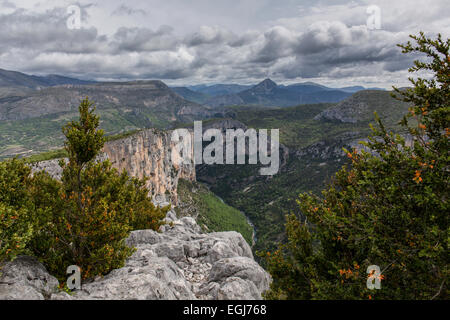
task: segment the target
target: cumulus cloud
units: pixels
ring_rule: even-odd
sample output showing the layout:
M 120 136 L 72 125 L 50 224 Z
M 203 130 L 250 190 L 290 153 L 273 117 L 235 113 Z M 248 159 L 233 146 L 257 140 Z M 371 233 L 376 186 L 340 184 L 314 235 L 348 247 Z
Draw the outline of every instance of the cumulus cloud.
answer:
M 201 26 L 199 31 L 187 36 L 185 40 L 186 44 L 193 47 L 203 45 L 209 45 L 214 44 L 214 45 L 227 43 L 230 39 L 230 41 L 235 38 L 233 34 L 226 30 L 215 27 L 205 26 Z
M 106 37 L 100 36 L 95 28 L 68 29 L 66 23 L 68 16 L 67 12 L 61 8 L 57 8 L 37 15 L 32 14 L 25 10 L 19 9 L 10 14 L 0 15 L 0 44 L 1 42 L 0 52 L 4 53 L 13 50 L 17 52 L 23 51 L 24 54 L 51 52 L 78 53 L 88 53 L 97 52 L 103 50 L 106 43 Z
M 335 49 L 347 46 L 364 41 L 367 41 L 368 35 L 368 29 L 364 26 L 348 27 L 343 23 L 339 21 L 320 21 L 311 25 L 306 32 L 300 36 L 297 52 L 307 54 L 315 53 L 329 49 Z
M 273 77 L 279 81 L 301 81 L 305 79 L 339 84 L 370 83 L 388 87 L 391 81 L 404 76 L 406 70 L 411 64 L 411 58 L 403 56 L 396 44 L 407 41 L 408 34 L 423 30 L 432 35 L 439 31 L 448 36 L 450 27 L 449 10 L 444 1 L 436 0 L 423 13 L 418 4 L 414 7 L 406 0 L 391 3 L 386 0 L 378 1 L 382 11 L 382 30 L 369 30 L 365 24 L 368 1 L 347 3 L 343 1 L 304 2 L 299 6 L 287 1 L 276 5 L 269 1 L 244 0 L 234 7 L 222 5 L 215 11 L 203 0 L 192 1 L 189 8 L 184 1 L 174 0 L 170 4 L 150 0 L 145 3 L 131 0 L 125 4 L 116 0 L 81 5 L 83 28 L 70 30 L 66 25 L 68 14 L 65 7 L 26 6 L 27 0 L 21 0 L 20 5 L 5 0 L 0 3 L 0 68 L 43 74 L 54 73 L 97 79 L 137 79 L 156 78 L 179 84 L 206 82 L 254 82 L 266 77 Z M 165 24 L 159 21 L 163 8 Z M 207 23 L 215 18 L 216 24 Z
M 253 61 L 258 62 L 266 63 L 274 61 L 278 59 L 292 54 L 292 50 L 295 46 L 298 41 L 298 34 L 295 33 L 281 26 L 276 26 L 265 32 L 262 38 L 261 45 L 255 54 Z

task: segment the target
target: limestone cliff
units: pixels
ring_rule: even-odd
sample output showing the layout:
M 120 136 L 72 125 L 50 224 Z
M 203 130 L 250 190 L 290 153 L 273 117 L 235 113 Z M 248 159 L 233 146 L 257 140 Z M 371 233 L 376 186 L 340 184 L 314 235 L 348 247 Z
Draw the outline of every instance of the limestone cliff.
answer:
M 138 177 L 148 177 L 147 186 L 150 190 L 154 198 L 161 198 L 167 201 L 171 200 L 175 205 L 177 201 L 177 190 L 178 180 L 181 178 L 191 181 L 195 181 L 195 167 L 194 163 L 177 165 L 172 162 L 172 155 L 175 145 L 171 140 L 172 131 L 162 131 L 154 129 L 148 129 L 127 138 L 110 142 L 106 144 L 103 150 L 114 167 L 121 171 L 125 169 L 131 176 Z
M 164 131 L 153 129 L 148 129 L 137 133 L 129 137 L 123 139 L 107 142 L 103 148 L 104 157 L 109 159 L 114 167 L 120 171 L 125 170 L 132 176 L 141 178 L 145 176 L 148 177 L 147 185 L 153 198 L 158 202 L 167 201 L 175 205 L 177 202 L 177 190 L 178 180 L 181 178 L 191 181 L 195 181 L 195 166 L 193 161 L 189 164 L 183 164 L 179 166 L 172 162 L 172 155 L 175 145 L 171 140 L 172 131 Z M 61 169 L 58 164 L 58 160 L 50 160 L 37 163 L 33 166 L 33 170 L 44 170 L 48 172 L 53 176 L 59 178 L 61 173 Z

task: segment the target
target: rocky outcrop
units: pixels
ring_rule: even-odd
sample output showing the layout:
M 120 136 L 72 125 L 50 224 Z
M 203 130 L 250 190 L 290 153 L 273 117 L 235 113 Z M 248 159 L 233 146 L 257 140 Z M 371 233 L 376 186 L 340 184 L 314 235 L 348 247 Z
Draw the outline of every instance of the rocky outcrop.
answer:
M 130 176 L 142 178 L 148 176 L 147 185 L 153 198 L 157 201 L 171 201 L 175 206 L 177 202 L 177 190 L 178 180 L 182 178 L 190 181 L 194 181 L 196 176 L 194 163 L 178 165 L 172 162 L 172 155 L 175 145 L 171 140 L 172 131 L 164 131 L 153 129 L 147 129 L 139 132 L 129 137 L 114 141 L 107 142 L 103 149 L 104 153 L 100 156 L 99 160 L 109 159 L 114 167 L 120 171 L 126 170 Z M 33 165 L 33 171 L 45 170 L 54 177 L 60 178 L 62 170 L 58 163 L 59 159 L 39 162 Z
M 341 122 L 346 123 L 357 123 L 363 115 L 367 114 L 369 109 L 369 105 L 363 101 L 354 101 L 350 98 L 344 102 L 342 102 L 333 107 L 327 109 L 322 112 L 313 118 L 316 120 L 324 120 Z
M 270 277 L 254 260 L 250 247 L 240 234 L 235 232 L 222 232 L 203 234 L 194 219 L 190 217 L 176 218 L 174 211 L 169 211 L 166 220 L 172 223 L 163 226 L 160 233 L 150 230 L 141 230 L 132 232 L 125 243 L 137 249 L 122 268 L 114 270 L 104 277 L 82 284 L 82 288 L 71 295 L 57 290 L 58 281 L 46 272 L 44 267 L 32 257 L 21 257 L 3 267 L 0 279 L 0 299 L 47 299 L 58 300 L 131 299 L 172 300 L 180 299 L 189 300 L 199 299 L 206 300 L 246 300 L 261 299 L 261 293 L 269 288 Z
M 240 121 L 233 119 L 221 119 L 213 121 L 207 122 L 202 128 L 204 132 L 209 129 L 217 129 L 221 130 L 224 137 L 226 137 L 226 131 L 229 129 L 235 130 L 242 129 L 244 132 L 249 129 L 245 124 Z M 289 158 L 289 148 L 282 144 L 279 145 L 280 159 L 280 167 L 284 167 Z M 268 154 L 270 155 L 271 151 L 270 150 L 270 135 L 267 144 Z M 249 146 L 247 141 L 245 147 L 245 152 L 247 156 L 249 153 Z M 236 144 L 235 146 L 235 155 L 236 153 Z M 197 168 L 197 170 L 203 170 L 198 168 Z M 225 149 L 224 147 L 224 153 Z M 225 153 L 224 154 L 225 159 Z
M 295 157 L 300 158 L 306 157 L 314 159 L 327 160 L 340 158 L 345 156 L 345 151 L 344 153 L 343 148 L 350 150 L 353 148 L 361 148 L 359 141 L 363 140 L 357 138 L 360 137 L 360 133 L 355 131 L 356 132 L 349 132 L 333 137 L 329 139 L 320 141 L 309 146 L 308 147 L 292 151 L 292 153 Z
M 53 177 L 53 178 L 60 179 L 62 174 L 62 169 L 59 165 L 59 161 L 62 159 L 54 159 L 52 160 L 42 161 L 31 164 L 32 172 L 35 173 L 33 172 L 45 171 Z
M 389 91 L 371 90 L 364 90 L 355 93 L 346 99 L 323 111 L 313 119 L 317 120 L 348 123 L 355 123 L 374 120 L 374 112 L 377 112 L 381 119 L 388 118 L 394 119 L 395 123 L 408 111 L 409 104 L 395 99 L 391 96 Z
M 49 299 L 51 295 L 57 293 L 58 280 L 54 277 L 47 273 L 45 267 L 34 258 L 26 256 L 20 256 L 14 260 L 4 265 L 0 270 L 0 299 L 5 300 L 15 300 L 19 299 L 28 300 L 40 300 Z

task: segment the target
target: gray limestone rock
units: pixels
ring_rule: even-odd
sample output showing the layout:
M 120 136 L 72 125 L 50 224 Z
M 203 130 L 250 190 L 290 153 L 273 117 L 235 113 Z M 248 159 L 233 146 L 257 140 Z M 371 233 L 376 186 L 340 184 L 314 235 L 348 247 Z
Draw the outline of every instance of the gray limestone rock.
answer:
M 52 294 L 57 292 L 58 280 L 47 272 L 44 266 L 35 258 L 26 256 L 19 256 L 14 260 L 5 264 L 0 270 L 0 300 L 10 300 L 14 299 L 27 300 L 39 300 L 48 299 Z
M 160 233 L 152 230 L 134 230 L 126 240 L 127 245 L 137 249 L 126 262 L 123 268 L 113 270 L 107 275 L 83 282 L 81 290 L 76 290 L 71 295 L 57 290 L 58 281 L 47 272 L 42 264 L 33 258 L 22 256 L 4 265 L 0 277 L 0 299 L 105 300 L 122 300 L 126 299 L 147 300 L 184 300 L 209 299 L 246 300 L 261 299 L 261 294 L 269 288 L 270 276 L 254 260 L 250 246 L 238 232 L 220 232 L 205 234 L 201 232 L 199 227 L 193 218 L 186 217 L 172 221 L 174 226 L 166 225 L 166 230 Z

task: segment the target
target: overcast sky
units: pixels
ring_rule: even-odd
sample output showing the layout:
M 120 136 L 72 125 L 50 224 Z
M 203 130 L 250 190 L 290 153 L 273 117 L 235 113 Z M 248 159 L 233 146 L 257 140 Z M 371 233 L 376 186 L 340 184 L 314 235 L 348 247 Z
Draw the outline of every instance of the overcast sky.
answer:
M 160 79 L 171 85 L 186 85 L 202 83 L 254 83 L 268 77 L 280 83 L 312 81 L 336 87 L 351 85 L 375 86 L 389 88 L 393 85 L 402 86 L 407 84 L 407 68 L 411 65 L 412 57 L 405 56 L 395 44 L 407 41 L 408 35 L 422 30 L 432 37 L 439 32 L 446 38 L 450 32 L 450 6 L 448 0 L 389 0 L 351 1 L 329 0 L 319 1 L 305 0 L 107 0 L 67 1 L 63 0 L 0 0 L 0 68 L 35 74 L 59 74 L 87 79 L 106 80 Z M 366 9 L 376 5 L 380 10 L 380 29 L 366 21 L 377 12 L 368 14 Z M 80 7 L 81 22 L 78 29 L 73 11 L 67 12 L 71 4 Z

